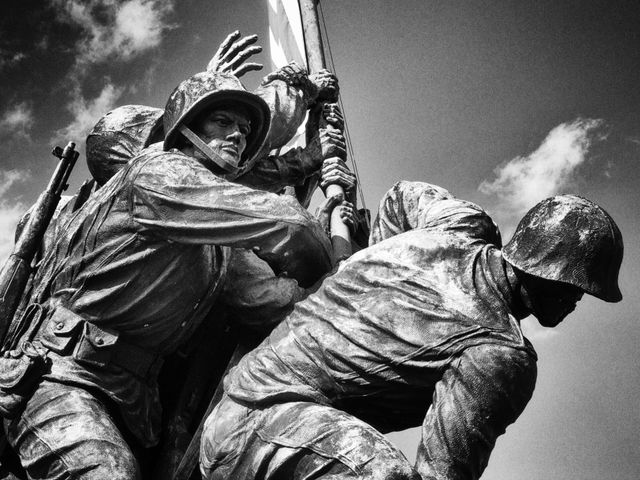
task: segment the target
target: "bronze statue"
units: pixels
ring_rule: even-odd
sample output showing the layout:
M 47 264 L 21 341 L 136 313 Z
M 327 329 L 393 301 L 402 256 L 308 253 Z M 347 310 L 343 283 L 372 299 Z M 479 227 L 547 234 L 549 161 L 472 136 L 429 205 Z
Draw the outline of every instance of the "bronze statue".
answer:
M 7 437 L 30 476 L 47 479 L 69 474 L 81 478 L 138 478 L 139 473 L 134 451 L 157 442 L 160 416 L 156 378 L 165 356 L 187 340 L 208 312 L 215 307 L 224 284 L 232 248 L 249 249 L 265 261 L 273 271 L 306 289 L 334 266 L 326 229 L 304 210 L 295 199 L 239 184 L 236 177 L 249 176 L 269 130 L 271 115 L 266 101 L 246 91 L 235 75 L 207 70 L 184 81 L 171 93 L 163 119 L 166 136 L 161 147 L 146 148 L 91 195 L 79 209 L 60 217 L 34 280 L 25 311 L 4 348 L 5 359 L 38 358 L 45 368 L 5 371 L 0 383 L 0 406 L 4 413 Z M 320 157 L 342 147 L 339 141 L 327 135 L 308 147 L 308 175 L 323 165 Z M 272 185 L 291 179 L 269 163 L 252 178 L 264 179 L 279 175 Z
M 604 209 L 583 198 L 567 195 L 550 198 L 536 205 L 521 221 L 512 240 L 503 249 L 499 230 L 489 216 L 476 204 L 456 199 L 446 189 L 419 182 L 399 182 L 385 195 L 371 233 L 371 245 L 344 262 L 336 273 L 324 281 L 318 291 L 296 305 L 294 309 L 255 350 L 246 355 L 225 379 L 225 396 L 207 420 L 202 438 L 201 472 L 208 480 L 325 479 L 478 479 L 485 468 L 497 438 L 519 416 L 533 393 L 536 377 L 536 353 L 521 331 L 519 320 L 532 313 L 545 326 L 557 326 L 586 292 L 611 303 L 621 299 L 617 278 L 623 252 L 621 232 Z M 415 467 L 382 434 L 423 424 Z

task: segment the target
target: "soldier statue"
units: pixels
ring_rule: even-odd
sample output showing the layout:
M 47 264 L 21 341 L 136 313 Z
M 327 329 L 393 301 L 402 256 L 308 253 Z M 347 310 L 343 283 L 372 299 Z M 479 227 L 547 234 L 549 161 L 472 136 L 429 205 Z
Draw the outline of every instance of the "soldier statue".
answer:
M 443 188 L 419 182 L 399 182 L 385 196 L 372 229 L 369 247 L 354 254 L 313 294 L 301 301 L 258 347 L 244 357 L 224 380 L 225 395 L 206 422 L 201 445 L 201 472 L 207 480 L 244 480 L 291 479 L 446 480 L 478 479 L 485 468 L 497 438 L 520 415 L 533 393 L 536 377 L 536 353 L 521 331 L 520 320 L 532 313 L 543 326 L 555 327 L 572 311 L 585 292 L 611 303 L 622 299 L 617 280 L 623 252 L 621 233 L 612 218 L 597 204 L 572 194 L 553 197 L 536 204 L 522 219 L 512 239 L 502 248 L 500 232 L 486 212 L 473 203 L 457 199 Z M 382 434 L 422 424 L 422 435 L 414 467 Z
M 247 92 L 235 75 L 209 70 L 185 79 L 170 96 L 162 118 L 165 135 L 160 148 L 147 148 L 125 164 L 78 208 L 59 219 L 41 260 L 23 314 L 12 327 L 0 363 L 0 409 L 5 419 L 6 436 L 30 478 L 133 479 L 141 475 L 134 450 L 157 443 L 161 416 L 156 378 L 166 355 L 188 340 L 206 315 L 215 309 L 225 285 L 232 249 L 250 249 L 278 275 L 284 275 L 305 290 L 333 267 L 334 260 L 325 226 L 309 215 L 293 197 L 280 195 L 233 181 L 250 174 L 268 134 L 271 117 L 268 104 L 258 95 Z M 302 176 L 313 174 L 323 163 L 318 156 L 341 148 L 342 137 L 327 134 L 306 152 L 313 157 Z M 279 172 L 280 164 L 266 166 L 267 176 Z M 286 69 L 278 78 L 290 81 Z

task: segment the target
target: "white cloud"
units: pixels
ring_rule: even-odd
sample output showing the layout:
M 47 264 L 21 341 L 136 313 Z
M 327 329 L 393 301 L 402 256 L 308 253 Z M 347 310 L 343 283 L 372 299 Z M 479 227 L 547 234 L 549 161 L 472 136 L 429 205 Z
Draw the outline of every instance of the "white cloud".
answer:
M 99 62 L 115 57 L 123 60 L 127 60 L 160 44 L 164 31 L 173 27 L 166 20 L 167 15 L 173 10 L 173 0 L 51 0 L 60 13 L 59 18 L 75 24 L 84 29 L 84 35 L 77 45 L 79 53 L 76 63 L 79 67 L 90 63 Z
M 11 252 L 14 244 L 14 235 L 15 229 L 19 220 L 26 210 L 26 206 L 21 202 L 6 198 L 8 192 L 14 184 L 26 181 L 28 177 L 25 171 L 14 170 L 10 171 L 0 171 L 0 262 L 4 262 Z
M 106 113 L 115 107 L 115 103 L 122 93 L 122 89 L 115 87 L 112 83 L 107 83 L 103 88 L 101 92 L 96 98 L 87 100 L 81 95 L 79 91 L 74 95 L 74 99 L 68 107 L 74 117 L 70 124 L 55 133 L 54 141 L 73 141 L 79 145 L 83 145 L 85 137 L 98 120 Z
M 590 147 L 593 141 L 605 139 L 602 128 L 604 124 L 603 120 L 578 118 L 572 122 L 560 124 L 551 131 L 536 150 L 528 155 L 516 157 L 495 169 L 496 178 L 492 181 L 483 180 L 478 189 L 483 193 L 497 196 L 500 202 L 500 210 L 511 217 L 520 216 L 541 200 L 559 193 L 574 179 L 576 170 L 585 160 Z
M 21 103 L 17 104 L 5 111 L 0 118 L 0 134 L 7 134 L 18 135 L 28 138 L 30 129 L 33 125 L 34 120 L 32 111 L 30 107 L 25 101 Z

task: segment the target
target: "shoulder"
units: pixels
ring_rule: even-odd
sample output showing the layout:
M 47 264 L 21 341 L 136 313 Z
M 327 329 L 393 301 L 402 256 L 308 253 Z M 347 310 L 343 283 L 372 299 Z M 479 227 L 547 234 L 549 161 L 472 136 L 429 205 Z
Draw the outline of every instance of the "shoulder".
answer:
M 430 216 L 432 221 L 425 225 L 424 228 L 430 228 L 432 222 L 434 227 L 450 231 L 463 232 L 474 238 L 478 238 L 495 245 L 500 248 L 502 243 L 500 230 L 489 214 L 480 206 L 472 202 L 451 197 L 435 202 L 430 206 Z
M 447 190 L 441 187 L 424 182 L 400 181 L 395 184 L 385 195 L 381 203 L 379 212 L 371 234 L 371 244 L 402 232 L 414 229 L 427 229 L 431 230 L 464 232 L 470 237 L 483 239 L 490 243 L 500 246 L 501 242 L 498 228 L 489 215 L 479 206 L 472 202 L 456 198 Z
M 426 198 L 438 199 L 451 198 L 453 197 L 449 191 L 442 187 L 425 182 L 401 180 L 397 182 L 392 186 L 387 195 L 394 195 L 401 193 L 403 197 L 414 198 L 412 197 L 422 196 Z
M 153 149 L 147 149 L 133 159 L 130 165 L 130 176 L 136 185 L 155 185 L 159 186 L 182 185 L 188 185 L 192 186 L 202 182 L 203 178 L 207 177 L 207 184 L 216 179 L 220 181 L 225 181 L 214 175 L 195 159 L 176 150 L 164 151 Z

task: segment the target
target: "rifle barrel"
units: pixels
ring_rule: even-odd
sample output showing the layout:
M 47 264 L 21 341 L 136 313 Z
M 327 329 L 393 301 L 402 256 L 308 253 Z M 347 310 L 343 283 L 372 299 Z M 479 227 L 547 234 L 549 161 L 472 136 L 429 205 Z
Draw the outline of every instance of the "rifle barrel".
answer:
M 57 146 L 52 153 L 60 159 L 45 191 L 41 193 L 37 201 L 31 210 L 29 217 L 18 239 L 10 256 L 0 272 L 0 346 L 4 341 L 6 333 L 15 314 L 31 274 L 31 265 L 41 245 L 46 231 L 54 215 L 62 193 L 67 187 L 67 181 L 78 156 L 74 143 L 70 142 L 64 150 Z

